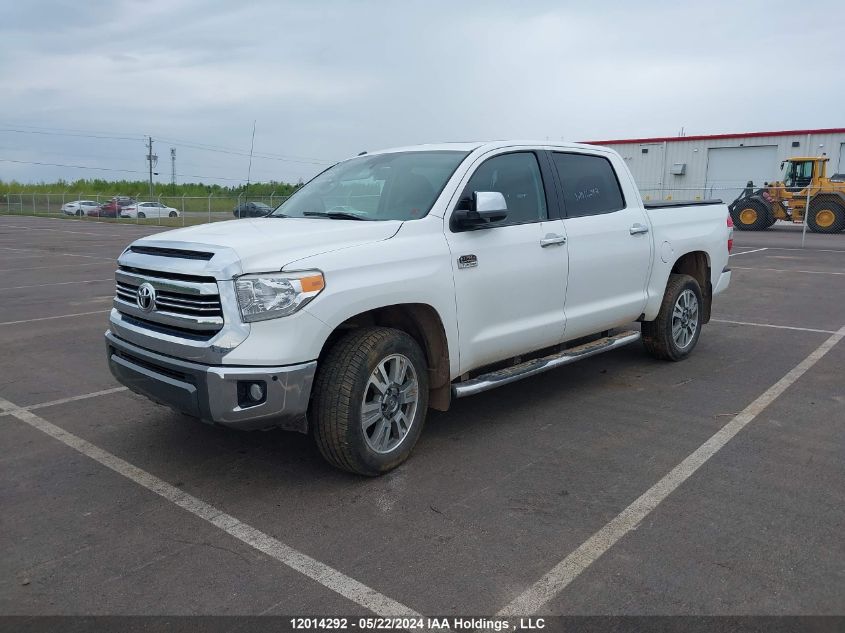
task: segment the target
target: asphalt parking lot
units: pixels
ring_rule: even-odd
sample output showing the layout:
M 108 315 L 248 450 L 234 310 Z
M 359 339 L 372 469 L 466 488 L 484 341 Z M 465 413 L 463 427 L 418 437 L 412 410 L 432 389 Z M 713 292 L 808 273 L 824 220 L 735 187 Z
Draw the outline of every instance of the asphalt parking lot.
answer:
M 778 226 L 764 233 L 736 233 L 732 288 L 715 303 L 714 316 L 692 357 L 679 365 L 654 361 L 637 344 L 456 403 L 449 413 L 432 412 L 411 461 L 382 479 L 361 479 L 329 468 L 306 437 L 281 431 L 243 433 L 196 423 L 120 388 L 108 373 L 102 337 L 113 292 L 114 259 L 130 241 L 160 228 L 22 217 L 0 217 L 0 447 L 0 612 L 7 614 L 367 614 L 407 610 L 428 615 L 465 614 L 491 615 L 524 605 L 541 614 L 844 614 L 845 598 L 845 341 L 845 235 L 809 235 L 802 251 L 800 227 Z

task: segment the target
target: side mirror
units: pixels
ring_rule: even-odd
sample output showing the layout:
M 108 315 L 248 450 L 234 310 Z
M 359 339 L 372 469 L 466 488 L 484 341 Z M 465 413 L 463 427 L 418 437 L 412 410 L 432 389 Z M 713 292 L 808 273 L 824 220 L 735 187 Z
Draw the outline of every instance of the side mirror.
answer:
M 470 209 L 456 209 L 452 217 L 459 228 L 481 228 L 491 223 L 501 221 L 507 217 L 507 204 L 502 192 L 492 192 L 474 191 L 470 205 Z

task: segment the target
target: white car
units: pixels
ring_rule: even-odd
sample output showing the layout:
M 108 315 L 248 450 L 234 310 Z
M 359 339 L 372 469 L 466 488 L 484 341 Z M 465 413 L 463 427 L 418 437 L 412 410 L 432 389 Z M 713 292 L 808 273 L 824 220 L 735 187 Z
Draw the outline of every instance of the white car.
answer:
M 719 201 L 644 203 L 625 161 L 612 149 L 572 143 L 496 142 L 418 146 L 365 154 L 338 163 L 307 183 L 269 216 L 189 227 L 145 237 L 132 243 L 118 258 L 115 298 L 106 339 L 110 371 L 128 388 L 194 417 L 248 430 L 276 426 L 311 434 L 326 459 L 335 466 L 368 476 L 384 473 L 406 460 L 419 436 L 428 409 L 448 410 L 450 402 L 641 340 L 648 354 L 676 362 L 691 354 L 711 313 L 712 301 L 730 285 L 729 257 L 733 230 L 727 207 Z M 572 378 L 563 371 L 556 380 Z
M 125 218 L 141 218 L 178 217 L 181 213 L 176 209 L 157 202 L 140 202 L 129 206 L 122 208 L 120 212 L 120 217 Z
M 61 206 L 61 211 L 67 215 L 72 215 L 81 216 L 89 214 L 91 211 L 99 209 L 100 204 L 94 201 L 88 200 L 76 200 L 78 201 L 69 202 Z

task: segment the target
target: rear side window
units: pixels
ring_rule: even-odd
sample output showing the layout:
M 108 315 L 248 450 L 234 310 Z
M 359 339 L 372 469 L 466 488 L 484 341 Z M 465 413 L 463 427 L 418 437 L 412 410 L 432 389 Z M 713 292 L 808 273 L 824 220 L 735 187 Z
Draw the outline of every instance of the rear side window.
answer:
M 625 207 L 624 198 L 614 170 L 609 160 L 600 156 L 581 154 L 554 152 L 553 161 L 559 175 L 563 191 L 565 210 L 568 217 L 577 217 L 615 212 Z

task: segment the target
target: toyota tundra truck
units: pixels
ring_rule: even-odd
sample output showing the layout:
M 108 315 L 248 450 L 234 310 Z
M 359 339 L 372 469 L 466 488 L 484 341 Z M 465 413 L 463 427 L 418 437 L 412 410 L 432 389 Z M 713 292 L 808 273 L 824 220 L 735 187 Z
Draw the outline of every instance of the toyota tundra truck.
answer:
M 407 459 L 421 433 L 428 409 L 447 411 L 451 402 L 641 340 L 648 354 L 677 362 L 691 354 L 710 315 L 713 298 L 729 286 L 733 223 L 721 201 L 644 203 L 624 161 L 612 149 L 569 143 L 497 142 L 425 145 L 365 153 L 325 169 L 266 217 L 207 224 L 157 234 L 134 241 L 119 257 L 110 327 L 105 335 L 109 368 L 120 383 L 160 404 L 205 422 L 243 429 L 283 428 L 311 434 L 325 459 L 338 468 L 371 477 L 389 471 Z

